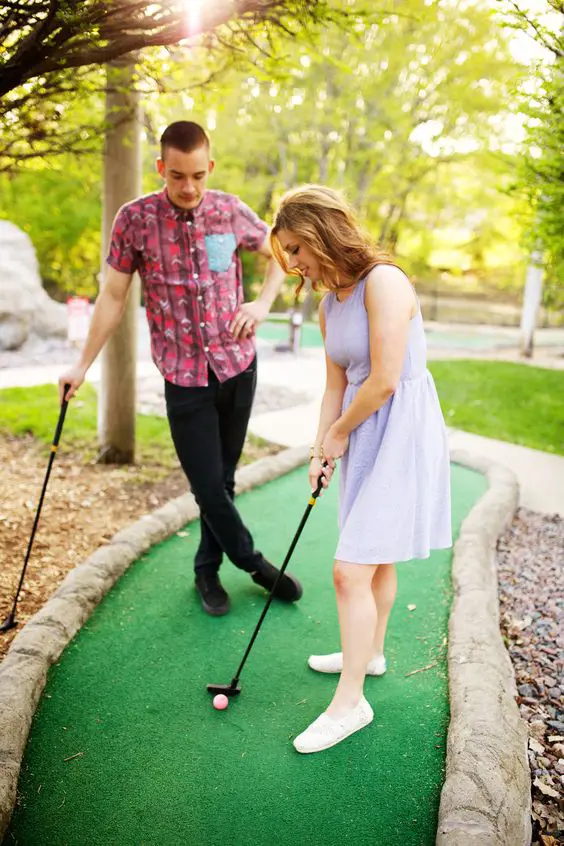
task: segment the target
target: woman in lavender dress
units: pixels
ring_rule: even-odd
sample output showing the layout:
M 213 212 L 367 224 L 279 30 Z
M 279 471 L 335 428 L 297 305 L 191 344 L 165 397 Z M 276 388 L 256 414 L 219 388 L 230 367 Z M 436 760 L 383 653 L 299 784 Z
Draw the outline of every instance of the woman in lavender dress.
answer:
M 310 280 L 328 291 L 320 307 L 320 323 L 326 351 L 326 386 L 308 475 L 313 489 L 320 475 L 327 487 L 337 459 L 341 459 L 339 525 L 340 533 L 334 564 L 334 575 L 342 651 L 308 658 L 312 670 L 341 674 L 333 699 L 324 713 L 293 741 L 296 749 L 303 753 L 320 751 L 334 745 L 371 722 L 374 714 L 363 693 L 365 675 L 382 675 L 385 671 L 384 642 L 387 624 L 396 593 L 395 562 L 428 557 L 431 550 L 451 546 L 450 471 L 446 431 L 433 379 L 426 366 L 426 345 L 419 303 L 407 276 L 373 245 L 359 227 L 353 212 L 339 194 L 323 186 L 308 185 L 289 192 L 281 201 L 271 236 L 274 253 L 286 271 Z

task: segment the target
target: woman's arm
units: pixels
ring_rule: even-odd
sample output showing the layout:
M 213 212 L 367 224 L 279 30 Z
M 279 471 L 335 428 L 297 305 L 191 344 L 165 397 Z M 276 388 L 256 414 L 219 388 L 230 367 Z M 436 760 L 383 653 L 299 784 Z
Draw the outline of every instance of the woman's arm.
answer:
M 328 431 L 341 414 L 343 397 L 347 384 L 346 372 L 333 361 L 325 351 L 326 375 L 326 384 L 321 406 L 320 416 L 317 433 L 314 444 L 313 450 L 316 457 L 321 457 L 321 446 Z M 323 305 L 321 305 L 319 311 L 319 320 L 321 332 L 325 343 L 326 326 Z
M 392 266 L 380 265 L 369 274 L 365 288 L 365 304 L 368 316 L 370 351 L 370 373 L 359 389 L 348 409 L 332 425 L 323 443 L 324 453 L 333 457 L 340 457 L 346 449 L 349 434 L 383 405 L 396 390 L 403 368 L 410 321 L 416 312 L 417 307 L 411 285 L 402 271 Z
M 343 398 L 347 383 L 346 372 L 332 360 L 325 351 L 326 373 L 326 384 L 321 406 L 318 428 L 313 448 L 314 459 L 310 463 L 310 480 L 313 490 L 317 485 L 317 481 L 321 473 L 321 466 L 323 458 L 321 447 L 328 432 L 341 415 Z M 326 328 L 323 304 L 320 305 L 319 312 L 319 320 L 321 332 L 325 343 Z M 324 486 L 326 486 L 331 476 L 334 465 L 332 461 L 330 466 L 323 471 L 325 477 Z

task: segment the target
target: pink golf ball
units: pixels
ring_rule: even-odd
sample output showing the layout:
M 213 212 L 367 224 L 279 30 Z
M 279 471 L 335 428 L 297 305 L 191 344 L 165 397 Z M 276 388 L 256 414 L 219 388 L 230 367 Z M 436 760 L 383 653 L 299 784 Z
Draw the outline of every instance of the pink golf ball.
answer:
M 229 701 L 227 696 L 223 694 L 217 694 L 213 699 L 213 707 L 217 710 L 224 710 L 228 707 Z

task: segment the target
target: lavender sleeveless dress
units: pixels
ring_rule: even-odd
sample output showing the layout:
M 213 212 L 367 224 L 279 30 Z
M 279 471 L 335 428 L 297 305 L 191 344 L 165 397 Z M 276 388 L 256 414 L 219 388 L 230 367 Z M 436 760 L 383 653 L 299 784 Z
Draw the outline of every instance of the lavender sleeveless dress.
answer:
M 421 313 L 419 309 L 410 324 L 407 347 L 400 381 L 395 392 L 382 407 L 351 432 L 348 449 L 340 463 L 339 539 L 336 554 L 338 560 L 362 564 L 390 563 L 428 557 L 431 550 L 451 547 L 450 468 L 446 430 L 433 379 L 426 366 L 426 343 Z M 369 328 L 364 296 L 366 280 L 362 280 L 346 300 L 340 303 L 332 292 L 323 301 L 326 324 L 326 352 L 335 363 L 346 370 L 348 383 L 343 400 L 343 412 L 349 406 L 370 371 Z

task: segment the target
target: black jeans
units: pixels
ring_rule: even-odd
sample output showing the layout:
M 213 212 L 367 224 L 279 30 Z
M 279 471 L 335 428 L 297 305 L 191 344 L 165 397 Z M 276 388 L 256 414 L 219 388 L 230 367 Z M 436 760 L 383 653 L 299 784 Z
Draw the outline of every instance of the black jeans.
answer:
M 195 557 L 195 572 L 217 573 L 224 553 L 239 568 L 248 572 L 256 571 L 263 556 L 254 548 L 253 538 L 243 522 L 234 504 L 235 470 L 243 448 L 256 387 L 257 374 L 256 357 L 245 371 L 221 384 L 209 367 L 207 387 L 180 387 L 165 380 L 165 396 L 170 430 L 177 454 L 200 510 L 201 541 Z

